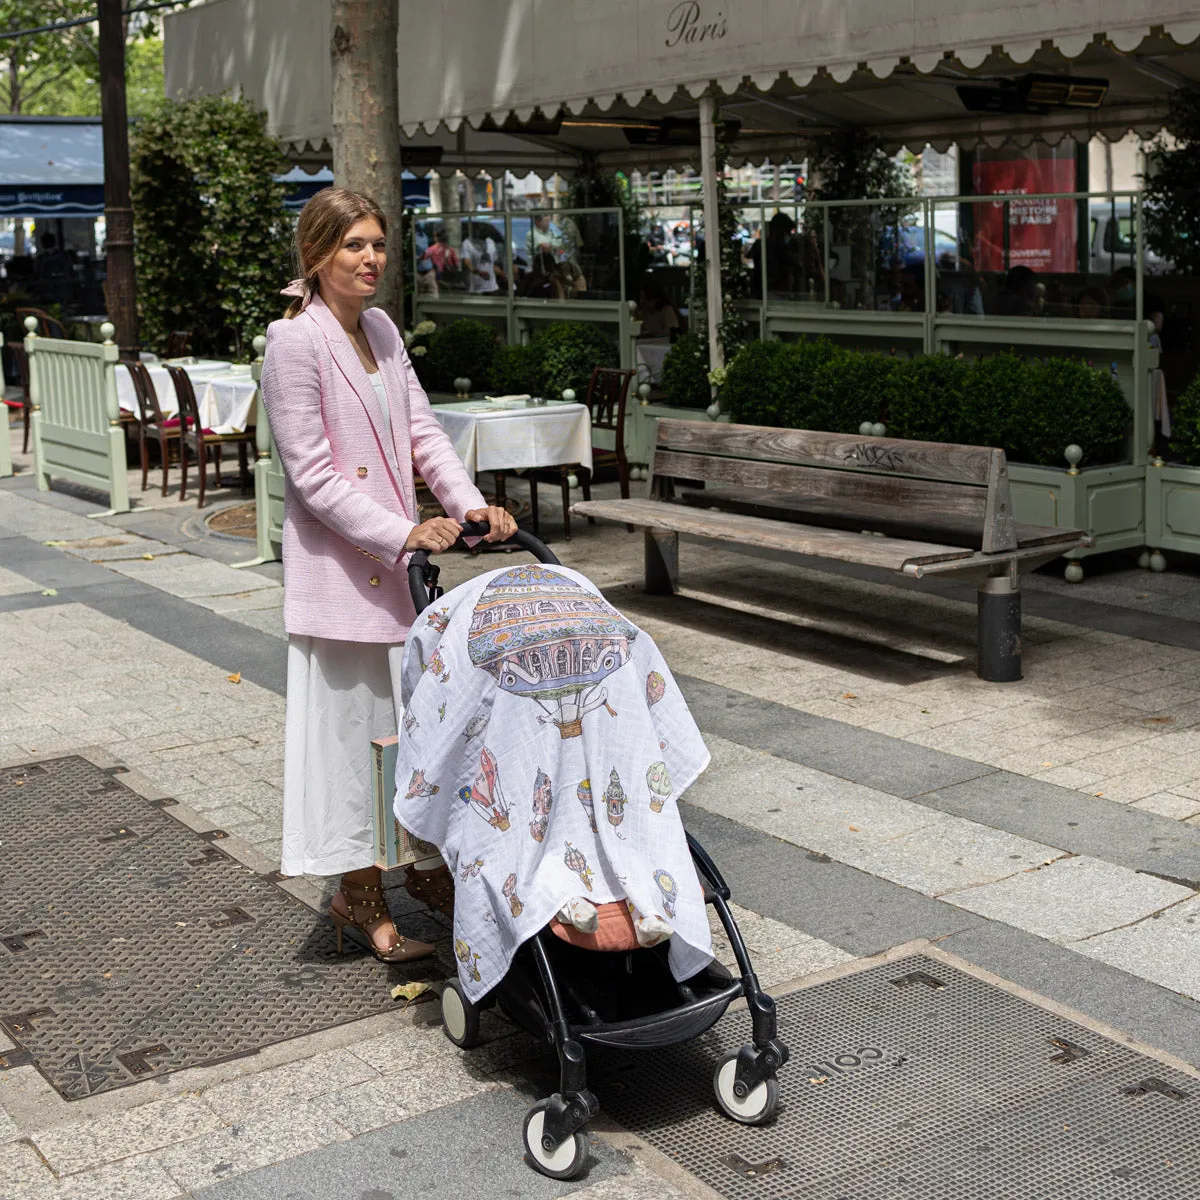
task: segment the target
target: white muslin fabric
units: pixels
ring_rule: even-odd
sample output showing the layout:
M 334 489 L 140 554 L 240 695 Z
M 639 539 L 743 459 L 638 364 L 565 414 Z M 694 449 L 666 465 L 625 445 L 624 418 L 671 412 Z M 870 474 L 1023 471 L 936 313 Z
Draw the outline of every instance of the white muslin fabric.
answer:
M 338 641 L 291 634 L 288 649 L 281 871 L 287 875 L 336 875 L 375 864 L 370 741 L 375 738 L 396 735 L 403 645 Z
M 676 801 L 708 764 L 708 750 L 653 640 L 605 601 L 587 578 L 565 567 L 529 565 L 494 570 L 454 589 L 416 619 L 404 650 L 401 686 L 404 715 L 397 756 L 396 818 L 412 833 L 436 844 L 456 876 L 454 932 L 459 978 L 469 999 L 478 1000 L 501 981 L 517 948 L 576 896 L 597 904 L 627 899 L 637 915 L 663 917 L 670 926 L 669 961 L 675 977 L 683 980 L 703 968 L 713 955 L 703 896 L 688 849 Z

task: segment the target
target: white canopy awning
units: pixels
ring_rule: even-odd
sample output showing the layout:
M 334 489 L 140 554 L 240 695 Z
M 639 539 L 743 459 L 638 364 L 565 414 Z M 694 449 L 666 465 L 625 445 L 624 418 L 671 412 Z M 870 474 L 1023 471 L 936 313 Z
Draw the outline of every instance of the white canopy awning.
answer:
M 733 161 L 802 158 L 805 139 L 816 132 L 847 126 L 868 127 L 892 146 L 1024 142 L 1157 131 L 1173 89 L 1200 85 L 1200 9 L 1194 0 L 1010 0 L 819 0 L 440 0 L 396 0 L 400 9 L 400 117 L 411 151 L 444 149 L 436 170 L 507 168 L 517 172 L 563 169 L 587 152 L 612 165 L 661 166 L 695 157 L 690 145 L 633 145 L 638 128 L 666 117 L 695 118 L 698 97 L 711 86 L 719 87 L 722 115 L 740 121 Z M 270 129 L 301 156 L 322 155 L 331 133 L 330 0 L 211 0 L 166 17 L 166 81 L 168 96 L 240 89 L 268 109 Z M 956 90 L 962 83 L 997 83 L 1034 72 L 1100 77 L 1110 86 L 1098 109 L 1053 108 L 1046 114 L 967 112 Z

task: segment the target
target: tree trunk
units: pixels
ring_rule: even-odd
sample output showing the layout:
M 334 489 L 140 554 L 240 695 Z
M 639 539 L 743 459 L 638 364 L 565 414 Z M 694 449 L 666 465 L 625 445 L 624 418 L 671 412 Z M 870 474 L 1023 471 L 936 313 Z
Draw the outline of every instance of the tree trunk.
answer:
M 381 279 L 374 303 L 403 325 L 403 278 L 401 220 L 403 211 L 397 69 L 398 5 L 392 0 L 332 0 L 332 47 L 333 169 L 336 184 L 373 197 L 387 217 L 390 264 Z
M 99 51 L 105 190 L 106 247 L 106 296 L 108 315 L 116 327 L 116 339 L 123 356 L 136 358 L 139 341 L 137 316 L 125 81 L 125 31 L 122 0 L 99 0 Z

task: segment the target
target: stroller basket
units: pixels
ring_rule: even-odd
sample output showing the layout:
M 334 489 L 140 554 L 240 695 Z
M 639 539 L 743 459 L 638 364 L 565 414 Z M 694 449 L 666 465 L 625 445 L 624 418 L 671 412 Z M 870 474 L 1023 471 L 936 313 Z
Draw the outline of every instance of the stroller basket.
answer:
M 713 1027 L 733 1001 L 744 998 L 752 1023 L 752 1041 L 715 1063 L 714 1088 L 718 1104 L 731 1118 L 746 1124 L 763 1124 L 774 1116 L 779 1098 L 777 1071 L 788 1059 L 787 1047 L 778 1039 L 775 1002 L 759 986 L 747 949 L 729 905 L 730 890 L 710 856 L 691 834 L 687 834 L 687 845 L 707 902 L 716 912 L 732 948 L 738 974 L 734 975 L 714 961 L 695 978 L 676 983 L 668 967 L 665 945 L 625 951 L 599 951 L 566 944 L 545 927 L 521 945 L 502 981 L 477 1004 L 468 999 L 456 976 L 446 981 L 441 998 L 444 1029 L 451 1041 L 465 1049 L 478 1044 L 481 1010 L 496 1005 L 527 1033 L 554 1044 L 560 1067 L 560 1090 L 529 1108 L 524 1125 L 524 1141 L 530 1165 L 551 1178 L 570 1179 L 580 1174 L 587 1156 L 586 1123 L 600 1111 L 597 1099 L 587 1085 L 584 1044 L 632 1049 L 660 1047 L 692 1040 Z M 415 552 L 408 566 L 410 589 L 417 614 L 441 596 L 439 570 L 426 551 Z M 536 538 L 521 530 L 507 542 L 531 553 L 541 564 L 560 565 L 556 556 Z M 485 523 L 465 523 L 464 536 L 482 536 L 489 529 Z

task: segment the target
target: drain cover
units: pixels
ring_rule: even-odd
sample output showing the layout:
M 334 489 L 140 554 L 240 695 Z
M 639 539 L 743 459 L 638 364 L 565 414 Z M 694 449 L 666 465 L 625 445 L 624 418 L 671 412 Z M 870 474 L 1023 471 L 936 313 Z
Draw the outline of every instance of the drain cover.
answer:
M 83 758 L 68 757 L 0 772 L 0 1026 L 19 1049 L 0 1058 L 0 1071 L 31 1061 L 66 1099 L 77 1099 L 165 1073 L 252 1053 L 260 1048 L 390 1008 L 389 986 L 401 978 L 443 978 L 449 967 L 430 959 L 405 977 L 359 952 L 337 956 L 331 928 L 318 914 L 219 850 L 220 841 L 194 832 Z M 446 937 L 439 918 L 412 910 L 402 921 L 406 933 L 433 940 Z M 397 915 L 409 906 L 391 899 Z
M 1200 1081 L 932 958 L 921 956 L 875 967 L 780 998 L 780 1025 L 793 1057 L 780 1074 L 782 1106 L 773 1126 L 742 1127 L 716 1113 L 711 1080 L 716 1059 L 749 1038 L 745 1014 L 732 1014 L 696 1044 L 593 1064 L 594 1085 L 605 1111 L 725 1197 L 753 1200 L 805 1197 L 814 1200 L 1102 1200 L 1109 1197 L 1174 1200 L 1200 1194 Z

